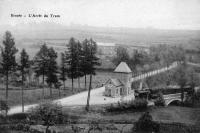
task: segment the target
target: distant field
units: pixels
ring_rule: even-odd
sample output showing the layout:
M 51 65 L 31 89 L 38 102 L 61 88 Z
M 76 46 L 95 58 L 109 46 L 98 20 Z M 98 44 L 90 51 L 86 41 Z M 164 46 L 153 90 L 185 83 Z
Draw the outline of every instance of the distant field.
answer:
M 17 27 L 1 26 L 0 29 L 0 35 L 3 36 L 4 32 L 7 30 L 11 30 L 16 40 L 35 40 L 47 40 L 45 41 L 51 40 L 55 40 L 51 42 L 53 42 L 59 44 L 64 42 L 59 40 L 69 40 L 70 37 L 74 37 L 79 40 L 81 41 L 86 38 L 93 38 L 95 41 L 100 42 L 123 44 L 136 45 L 146 45 L 150 46 L 151 45 L 164 44 L 175 45 L 173 44 L 179 45 L 179 44 L 184 46 L 185 47 L 190 48 L 194 46 L 199 44 L 200 40 L 199 38 L 200 32 L 200 31 L 188 30 L 167 30 L 151 29 L 147 29 L 121 28 L 101 27 L 79 26 L 66 26 L 60 25 L 53 23 L 48 24 L 44 23 L 39 23 L 41 24 L 27 24 L 17 25 Z
M 74 27 L 58 25 L 53 23 L 49 24 L 42 23 L 40 24 L 28 24 L 18 25 L 17 27 L 13 27 L 1 26 L 0 29 L 0 42 L 2 42 L 3 36 L 6 30 L 10 30 L 15 38 L 16 44 L 19 48 L 28 48 L 26 49 L 32 48 L 40 44 L 45 42 L 50 45 L 63 46 L 68 43 L 68 41 L 72 36 L 80 41 L 82 41 L 87 38 L 89 39 L 92 38 L 97 42 L 108 43 L 114 43 L 124 45 L 150 46 L 155 45 L 161 44 L 176 45 L 181 45 L 186 48 L 191 49 L 195 49 L 200 43 L 200 31 L 196 30 L 170 30 L 148 29 L 144 29 L 122 28 L 96 27 L 88 27 L 86 26 Z M 33 51 L 29 51 L 30 55 Z

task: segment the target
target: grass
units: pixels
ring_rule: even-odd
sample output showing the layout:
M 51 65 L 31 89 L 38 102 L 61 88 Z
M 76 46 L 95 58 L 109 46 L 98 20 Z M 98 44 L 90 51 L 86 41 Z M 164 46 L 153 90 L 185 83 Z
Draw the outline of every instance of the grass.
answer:
M 174 123 L 169 124 L 163 123 L 160 124 L 160 129 L 159 133 L 199 133 L 200 131 L 199 127 L 195 126 L 182 124 Z M 96 129 L 92 130 L 92 133 L 100 133 L 98 132 L 105 133 L 112 133 L 116 132 L 118 133 L 121 129 L 122 133 L 150 133 L 152 132 L 142 131 L 132 131 L 133 125 L 134 124 L 116 124 L 112 123 L 114 124 L 98 124 L 98 128 L 99 126 L 102 130 L 103 131 Z M 51 129 L 52 131 L 65 132 L 71 132 L 73 133 L 75 130 L 73 132 L 72 127 L 72 126 L 78 129 L 78 127 L 81 133 L 88 130 L 89 126 L 88 124 L 73 124 L 71 125 L 58 125 L 54 127 Z M 0 131 L 0 133 L 28 133 L 28 132 L 12 130 L 3 130 L 5 131 Z M 35 128 L 41 130 L 41 126 L 40 128 Z
M 66 80 L 65 85 L 66 83 L 66 89 L 61 89 L 61 97 L 59 97 L 59 90 L 57 89 L 53 89 L 53 97 L 52 99 L 56 99 L 72 95 L 74 94 L 85 90 L 85 80 L 83 76 L 81 79 L 80 77 L 80 84 L 81 88 L 78 88 L 78 81 L 76 78 L 74 81 L 74 93 L 72 93 L 71 85 L 71 81 L 70 79 Z M 37 103 L 43 100 L 43 89 L 41 88 L 37 88 L 29 89 L 25 88 L 24 93 L 24 99 L 25 105 L 35 103 Z M 21 105 L 21 87 L 16 87 L 10 86 L 11 88 L 9 89 L 8 98 L 8 102 L 9 106 L 14 106 Z M 92 85 L 93 88 L 96 88 L 102 85 L 102 83 L 104 83 L 111 77 L 115 77 L 115 75 L 113 73 L 109 72 L 104 72 L 100 71 L 102 72 L 97 72 L 97 74 L 93 76 Z M 1 99 L 5 99 L 5 86 L 6 85 L 2 84 L 0 86 L 0 97 Z M 45 88 L 45 99 L 51 99 L 49 89 L 50 88 Z M 87 76 L 87 89 L 89 86 L 89 76 Z
M 174 106 L 170 106 L 166 107 L 152 107 L 148 109 L 148 110 L 152 116 L 154 121 L 161 123 L 160 128 L 160 132 L 158 133 L 199 133 L 200 131 L 199 127 L 198 127 L 200 123 L 200 108 L 193 108 Z M 126 126 L 123 130 L 127 133 L 148 133 L 146 132 L 140 132 L 136 131 L 132 132 L 131 130 L 133 126 L 133 122 L 134 124 L 144 112 L 133 112 L 129 111 L 117 113 L 107 113 L 97 112 L 103 107 L 101 106 L 91 106 L 91 111 L 87 113 L 84 109 L 84 107 L 80 107 L 68 108 L 67 107 L 63 108 L 63 112 L 70 115 L 70 119 L 74 120 L 79 123 L 74 124 L 76 125 L 74 126 L 87 127 L 88 127 L 88 122 L 93 121 L 97 121 L 99 125 L 103 125 L 100 127 L 106 127 L 110 125 L 114 124 L 114 126 L 120 129 L 123 125 L 127 125 Z M 59 131 L 65 130 L 66 131 L 71 131 L 71 125 L 67 125 L 67 123 L 64 123 L 66 124 L 56 126 Z M 114 132 L 117 130 L 113 131 Z
M 160 122 L 168 123 L 175 122 L 195 125 L 199 125 L 200 123 L 200 108 L 179 107 L 177 106 L 169 106 L 167 107 L 152 107 L 148 109 L 148 110 L 153 117 L 154 120 Z M 85 121 L 98 119 L 98 120 L 110 122 L 114 121 L 118 121 L 120 122 L 125 121 L 134 122 L 138 120 L 138 119 L 144 111 L 142 112 L 133 112 L 129 111 L 117 113 L 102 113 L 102 106 L 91 106 L 91 112 L 87 113 L 84 109 L 84 107 L 79 107 L 69 108 L 65 107 L 64 106 L 63 111 L 70 114 L 74 118 L 80 122 L 84 122 Z M 41 101 L 42 99 L 42 89 L 35 89 L 31 90 L 25 90 L 24 93 L 25 104 L 37 103 Z M 109 78 L 116 78 L 115 74 L 114 74 L 110 72 L 97 72 L 97 75 L 93 76 L 93 83 L 92 85 L 94 89 L 96 86 L 106 82 Z M 11 90 L 9 90 L 9 105 L 12 106 L 17 105 L 21 105 L 21 92 L 19 87 L 19 90 L 15 89 Z M 183 132 L 184 133 L 187 129 L 178 128 L 174 126 L 168 126 L 164 125 L 161 129 L 161 133 L 166 133 L 175 132 L 179 133 Z M 66 83 L 67 89 L 65 90 L 61 90 L 61 97 L 64 97 L 69 96 L 73 94 L 71 90 L 71 80 L 67 80 Z M 78 85 L 77 80 L 75 80 L 74 86 L 76 89 L 75 93 L 82 91 L 84 91 L 84 78 L 80 78 L 81 84 L 81 89 L 77 89 Z M 53 99 L 57 99 L 59 98 L 59 94 L 58 90 L 54 89 L 53 90 Z M 45 87 L 45 97 L 46 99 L 50 99 L 49 89 Z M 0 97 L 3 98 L 5 97 L 5 90 L 0 89 Z M 89 81 L 89 77 L 87 77 L 87 81 Z M 87 89 L 88 87 L 88 83 L 87 83 Z M 138 133 L 140 132 L 135 132 Z
M 25 105 L 34 103 L 38 103 L 42 101 L 43 99 L 43 89 L 34 89 L 32 90 L 24 90 L 24 99 Z M 85 89 L 74 89 L 77 90 L 73 93 L 72 93 L 71 89 L 61 90 L 61 97 L 59 97 L 59 90 L 57 89 L 53 89 L 52 92 L 52 98 L 50 96 L 49 88 L 45 88 L 44 91 L 45 92 L 44 99 L 57 99 L 60 98 L 72 95 L 73 94 L 84 90 Z M 9 106 L 14 106 L 21 105 L 21 91 L 19 90 L 9 90 L 8 101 Z M 5 90 L 0 90 L 0 97 L 3 99 L 5 99 Z
M 142 114 L 146 111 L 149 111 L 155 121 L 162 122 L 167 122 L 165 123 L 173 122 L 190 124 L 195 125 L 199 125 L 200 123 L 200 108 L 196 108 L 184 107 L 177 106 L 159 107 L 151 107 L 144 111 L 140 112 L 126 111 L 118 113 L 113 113 L 105 112 L 103 113 L 99 110 L 103 107 L 91 106 L 91 109 L 92 111 L 88 113 L 84 110 L 84 107 L 70 108 L 72 109 L 67 108 L 63 108 L 64 112 L 66 112 L 70 114 L 70 115 L 77 116 L 79 122 L 82 121 L 82 122 L 90 120 L 94 120 L 97 119 L 101 121 L 108 121 L 106 122 L 117 121 L 121 122 L 125 121 L 134 122 L 138 120 L 141 115 Z

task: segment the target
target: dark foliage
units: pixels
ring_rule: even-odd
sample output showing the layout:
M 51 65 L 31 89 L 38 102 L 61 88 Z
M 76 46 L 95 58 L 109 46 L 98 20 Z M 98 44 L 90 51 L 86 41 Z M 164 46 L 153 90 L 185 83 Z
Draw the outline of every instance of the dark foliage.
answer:
M 65 54 L 63 53 L 61 53 L 61 61 L 60 70 L 60 74 L 59 79 L 63 81 L 64 88 L 65 90 L 65 84 L 67 72 L 67 67 L 65 61 Z
M 147 109 L 147 103 L 146 99 L 135 99 L 135 100 L 128 102 L 118 102 L 118 104 L 111 104 L 111 105 L 106 107 L 106 111 L 109 112 L 114 112 L 129 111 L 145 111 L 143 110 Z
M 83 72 L 82 71 L 83 69 L 81 67 L 81 63 L 83 59 L 84 61 L 83 57 L 82 46 L 80 42 L 75 40 L 74 38 L 70 38 L 69 43 L 68 42 L 67 47 L 68 51 L 65 52 L 65 62 L 67 66 L 67 76 L 72 79 L 72 91 L 74 91 L 73 88 L 74 90 L 73 82 L 74 84 L 74 79 L 79 78 L 83 76 Z
M 119 65 L 120 62 L 126 62 L 128 65 L 130 61 L 130 56 L 129 56 L 127 48 L 120 46 L 116 49 L 116 57 L 114 57 L 114 59 L 112 61 L 116 66 Z
M 22 90 L 21 88 L 22 92 L 21 90 L 22 104 L 22 112 L 24 112 L 24 98 L 23 100 L 24 94 L 24 88 L 25 74 L 29 71 L 27 71 L 30 66 L 29 56 L 25 50 L 26 49 L 22 49 L 21 53 L 19 54 L 21 55 L 20 58 L 20 62 L 19 66 L 18 66 L 21 73 L 22 80 L 21 78 L 22 82 Z
M 0 100 L 0 111 L 4 111 L 9 109 L 9 107 L 5 100 Z
M 47 102 L 43 102 L 45 103 L 42 103 L 36 107 L 31 110 L 30 111 L 30 119 L 32 123 L 35 122 L 35 124 L 41 123 L 42 125 L 46 126 L 46 131 L 48 130 L 49 126 L 54 126 L 52 125 L 58 124 L 62 122 L 64 117 L 63 116 L 62 110 L 62 106 L 57 103 Z
M 15 114 L 9 115 L 9 117 L 8 117 L 10 121 L 23 121 L 27 120 L 27 119 L 29 115 L 30 114 L 24 113 L 17 113 Z
M 162 92 L 159 92 L 157 96 L 156 101 L 154 102 L 156 106 L 165 106 L 165 100 L 164 100 Z
M 89 106 L 90 96 L 90 92 L 92 88 L 92 75 L 95 75 L 96 73 L 96 66 L 100 66 L 101 64 L 99 63 L 99 59 L 96 55 L 97 51 L 97 45 L 95 41 L 91 39 L 88 41 L 88 51 L 89 49 L 88 57 L 86 58 L 88 65 L 88 69 L 90 70 L 89 72 L 90 78 L 89 87 L 87 101 L 86 110 L 89 111 Z
M 150 131 L 150 132 L 154 131 L 155 132 L 159 132 L 160 128 L 160 125 L 157 123 L 153 121 L 152 116 L 148 113 L 150 112 L 145 112 L 139 119 L 136 123 L 135 126 L 136 127 L 132 130 L 141 131 Z
M 56 86 L 55 85 L 57 84 L 58 80 L 57 76 L 58 70 L 56 59 L 57 58 L 57 54 L 53 48 L 52 47 L 48 49 L 48 58 L 46 70 L 47 72 L 47 76 L 46 74 L 47 78 L 46 81 L 48 85 L 50 88 L 50 95 L 52 98 L 52 85 Z
M 3 41 L 3 46 L 5 46 L 1 48 L 1 52 L 2 60 L 1 64 L 2 66 L 1 73 L 3 73 L 6 78 L 5 77 L 6 83 L 6 104 L 8 100 L 8 90 L 9 76 L 10 72 L 16 71 L 15 70 L 17 65 L 15 57 L 15 55 L 17 52 L 18 51 L 16 47 L 15 46 L 15 42 L 13 37 L 12 36 L 11 32 L 7 31 L 6 31 Z M 7 114 L 7 109 L 6 111 L 6 116 Z
M 45 43 L 44 45 L 42 45 L 39 51 L 34 58 L 34 69 L 37 77 L 41 76 L 42 74 L 43 78 L 43 85 L 44 83 L 45 78 L 44 80 L 44 78 L 47 74 L 48 73 L 46 68 L 48 64 L 48 48 Z

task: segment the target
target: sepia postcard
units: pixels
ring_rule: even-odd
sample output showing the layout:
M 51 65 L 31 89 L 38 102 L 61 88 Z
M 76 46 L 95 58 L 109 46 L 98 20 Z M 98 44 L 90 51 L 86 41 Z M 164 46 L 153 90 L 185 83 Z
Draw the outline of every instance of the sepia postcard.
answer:
M 200 0 L 0 0 L 0 133 L 200 133 Z

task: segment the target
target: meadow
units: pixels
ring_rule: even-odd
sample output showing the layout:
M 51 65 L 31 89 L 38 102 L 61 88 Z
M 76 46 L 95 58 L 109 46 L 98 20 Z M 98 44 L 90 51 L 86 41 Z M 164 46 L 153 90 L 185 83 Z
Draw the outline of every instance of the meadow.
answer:
M 74 92 L 72 92 L 72 90 L 71 85 L 72 87 L 71 79 L 67 79 L 65 83 L 66 84 L 66 88 L 64 90 L 63 86 L 61 87 L 60 92 L 60 97 L 59 94 L 59 89 L 53 89 L 53 95 L 51 99 L 50 94 L 50 89 L 47 87 L 44 88 L 44 99 L 43 96 L 43 88 L 37 87 L 39 88 L 35 87 L 25 88 L 24 91 L 24 99 L 25 105 L 36 103 L 40 102 L 45 99 L 46 100 L 50 99 L 49 100 L 61 98 L 69 96 L 83 91 L 87 90 L 89 86 L 89 76 L 87 76 L 87 85 L 85 90 L 85 81 L 84 77 L 80 78 L 80 87 L 79 89 L 78 81 L 76 78 L 74 81 Z M 9 86 L 8 102 L 9 106 L 14 106 L 21 105 L 21 87 L 17 87 Z M 93 77 L 92 88 L 96 88 L 102 86 L 102 84 L 106 82 L 109 78 L 114 77 L 115 77 L 115 74 L 111 72 L 107 71 L 108 72 L 98 71 Z M 5 85 L 1 84 L 0 91 L 0 98 L 3 99 L 5 98 Z

